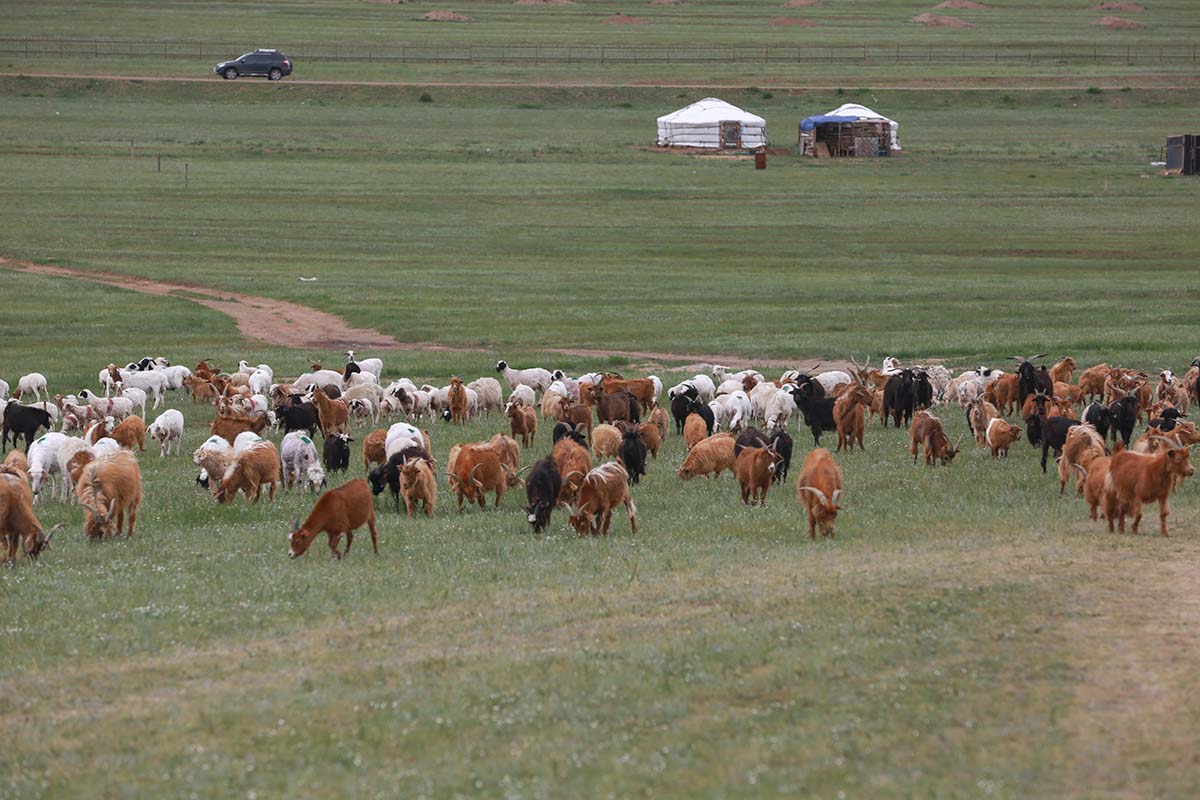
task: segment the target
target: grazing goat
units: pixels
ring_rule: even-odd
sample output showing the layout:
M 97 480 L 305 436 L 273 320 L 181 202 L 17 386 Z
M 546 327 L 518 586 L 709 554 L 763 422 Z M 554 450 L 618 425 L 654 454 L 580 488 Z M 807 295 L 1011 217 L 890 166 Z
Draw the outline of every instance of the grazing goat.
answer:
M 834 526 L 841 507 L 839 501 L 844 489 L 842 472 L 830 452 L 822 447 L 809 452 L 804 461 L 797 482 L 797 498 L 806 508 L 810 540 L 815 540 L 818 526 L 823 537 L 835 538 Z
M 853 383 L 834 402 L 833 413 L 837 435 L 837 451 L 841 451 L 844 446 L 847 451 L 852 451 L 856 441 L 860 451 L 865 449 L 863 443 L 865 420 L 865 409 L 871 404 L 872 394 L 864 384 Z
M 569 519 L 579 536 L 608 534 L 613 510 L 623 503 L 627 510 L 632 533 L 637 533 L 636 507 L 629 492 L 629 478 L 623 466 L 615 461 L 592 469 L 584 477 L 581 483 L 575 508 Z
M 305 486 L 313 491 L 318 491 L 326 484 L 325 472 L 321 465 L 315 445 L 310 437 L 298 431 L 294 431 L 285 435 L 280 446 L 280 455 L 283 472 L 283 480 L 285 491 L 298 485 Z
M 377 429 L 367 434 L 363 441 L 363 463 L 365 471 L 370 471 L 373 464 L 383 464 L 387 459 L 386 451 L 387 429 Z
M 683 463 L 677 472 L 679 478 L 686 481 L 701 475 L 716 477 L 724 470 L 734 471 L 735 461 L 735 438 L 729 433 L 718 433 L 699 442 L 688 452 Z
M 598 461 L 607 458 L 618 459 L 623 435 L 620 429 L 614 426 L 602 423 L 594 428 L 591 435 L 591 443 L 592 453 Z
M 468 400 L 465 387 L 461 380 L 456 375 L 451 377 L 447 395 L 447 405 L 450 415 L 450 421 L 454 424 L 466 424 L 468 417 Z
M 55 532 L 62 524 L 57 525 L 46 533 L 32 508 L 33 501 L 31 489 L 18 474 L 0 472 L 0 544 L 7 545 L 0 554 L 2 562 L 15 563 L 18 544 L 28 560 L 35 561 L 44 550 L 50 549 L 50 542 Z
M 369 488 L 363 479 L 355 478 L 338 487 L 327 492 L 319 498 L 303 524 L 294 523 L 288 538 L 290 559 L 304 554 L 316 536 L 321 533 L 327 533 L 330 549 L 335 558 L 340 559 L 349 554 L 355 530 L 366 524 L 370 532 L 374 552 L 378 556 L 378 547 L 375 512 Z M 346 538 L 345 551 L 339 552 L 338 545 L 343 533 Z
M 690 451 L 695 445 L 706 438 L 709 434 L 709 428 L 704 418 L 698 413 L 692 413 L 688 415 L 683 428 L 683 436 L 686 448 Z
M 661 444 L 661 432 L 659 427 L 652 422 L 645 422 L 637 426 L 637 430 L 639 437 L 652 457 L 656 460 Z
M 160 442 L 160 458 L 166 456 L 170 451 L 171 443 L 175 444 L 175 454 L 179 455 L 181 449 L 184 426 L 184 418 L 181 412 L 174 409 L 168 409 L 160 414 L 150 426 L 146 433 L 153 439 Z
M 97 458 L 85 465 L 76 487 L 76 494 L 85 510 L 84 532 L 90 538 L 103 538 L 121 534 L 127 513 L 129 520 L 127 536 L 132 537 L 135 531 L 138 512 L 142 498 L 142 479 L 135 457 L 128 452 L 120 450 Z
M 583 477 L 591 468 L 591 458 L 582 438 L 577 432 L 566 436 L 554 444 L 551 454 L 551 458 L 562 480 L 562 487 L 558 497 L 557 505 L 562 506 L 571 503 L 575 497 Z
M 1119 435 L 1126 448 L 1129 447 L 1133 429 L 1140 415 L 1141 404 L 1137 395 L 1131 392 L 1126 391 L 1109 405 L 1112 422 L 1111 429 L 1114 443 Z
M 739 484 L 743 503 L 748 505 L 759 504 L 765 506 L 766 495 L 776 473 L 776 453 L 769 447 L 746 447 L 736 456 L 734 472 Z
M 1165 448 L 1156 454 L 1141 454 L 1123 450 L 1112 455 L 1104 488 L 1105 517 L 1111 533 L 1114 518 L 1118 520 L 1120 533 L 1125 533 L 1125 520 L 1127 516 L 1133 516 L 1132 533 L 1137 534 L 1142 517 L 1142 503 L 1155 501 L 1159 502 L 1160 536 L 1168 536 L 1166 520 L 1169 513 L 1168 500 L 1177 478 L 1182 479 L 1195 474 L 1190 459 L 1190 450 L 1185 447 L 1178 447 L 1168 440 Z
M 562 491 L 562 479 L 552 458 L 544 458 L 534 463 L 525 484 L 527 498 L 526 513 L 535 533 L 545 530 L 549 525 L 552 512 Z
M 495 491 L 495 502 L 494 507 L 498 508 L 503 495 L 509 487 L 510 482 L 520 483 L 501 461 L 495 450 L 486 444 L 462 447 L 450 468 L 451 483 L 458 500 L 458 511 L 462 512 L 464 499 L 469 503 L 478 503 L 481 510 L 485 508 L 487 492 Z
M 917 411 L 914 416 L 909 432 L 910 444 L 909 450 L 915 464 L 917 460 L 919 445 L 923 447 L 926 466 L 933 466 L 935 462 L 944 466 L 952 462 L 958 451 L 958 445 L 951 445 L 943 429 L 940 419 L 926 411 Z
M 620 460 L 626 470 L 631 483 L 636 484 L 640 482 L 640 477 L 646 474 L 645 465 L 647 449 L 637 430 L 633 429 L 625 432 L 620 446 L 619 453 Z
M 1068 479 L 1075 475 L 1076 479 L 1076 495 L 1083 495 L 1084 480 L 1075 467 L 1082 467 L 1084 476 L 1095 460 L 1106 455 L 1104 440 L 1093 426 L 1085 423 L 1071 428 L 1068 432 L 1058 464 L 1060 482 L 1059 493 L 1063 495 Z
M 660 441 L 665 441 L 669 433 L 669 419 L 667 411 L 661 407 L 657 407 L 650 413 L 649 422 L 653 424 L 658 428 Z
M 330 398 L 323 392 L 313 392 L 313 403 L 316 408 L 319 422 L 323 436 L 327 438 L 336 433 L 343 433 L 348 432 L 348 426 L 349 410 L 347 405 L 344 401 Z
M 278 451 L 273 443 L 265 440 L 248 449 L 235 453 L 214 494 L 218 502 L 224 504 L 232 502 L 238 491 L 242 491 L 246 498 L 247 504 L 256 503 L 260 500 L 263 483 L 268 486 L 268 497 L 270 501 L 274 500 L 277 483 L 283 481 L 282 466 Z
M 982 447 L 987 445 L 987 434 L 988 426 L 993 419 L 1000 418 L 1001 415 L 996 405 L 982 398 L 977 398 L 967 403 L 966 412 L 968 426 L 975 439 L 977 446 Z

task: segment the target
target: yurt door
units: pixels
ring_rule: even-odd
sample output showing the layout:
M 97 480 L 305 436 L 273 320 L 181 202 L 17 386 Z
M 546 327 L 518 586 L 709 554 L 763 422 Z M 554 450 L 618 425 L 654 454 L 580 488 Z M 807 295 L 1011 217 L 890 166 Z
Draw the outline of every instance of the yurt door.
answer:
M 734 148 L 741 147 L 741 140 L 742 126 L 739 121 L 722 121 L 720 124 L 721 148 Z

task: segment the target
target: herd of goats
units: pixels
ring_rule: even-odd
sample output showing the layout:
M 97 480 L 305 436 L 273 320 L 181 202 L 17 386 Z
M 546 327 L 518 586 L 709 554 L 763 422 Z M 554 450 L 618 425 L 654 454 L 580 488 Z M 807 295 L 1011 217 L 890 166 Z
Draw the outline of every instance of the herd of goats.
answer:
M 682 479 L 733 472 L 745 504 L 765 503 L 767 490 L 789 476 L 793 445 L 788 426 L 806 427 L 814 439 L 796 480 L 797 499 L 806 510 L 810 538 L 832 536 L 845 484 L 834 454 L 819 445 L 826 431 L 836 436 L 836 451 L 863 449 L 863 432 L 870 418 L 908 430 L 910 455 L 932 466 L 952 463 L 964 439 L 952 444 L 933 408 L 957 404 L 966 415 L 969 436 L 999 459 L 1022 437 L 1040 450 L 1043 473 L 1050 453 L 1057 459 L 1060 495 L 1071 481 L 1093 518 L 1138 532 L 1144 503 L 1158 501 L 1161 534 L 1166 537 L 1169 494 L 1192 470 L 1189 447 L 1200 442 L 1200 433 L 1185 415 L 1200 393 L 1200 357 L 1182 377 L 1164 369 L 1154 381 L 1144 372 L 1101 364 L 1078 372 L 1073 358 L 1038 366 L 1044 355 L 1015 358 L 1015 372 L 980 367 L 955 376 L 943 366 L 906 366 L 889 356 L 878 369 L 851 360 L 848 370 L 786 371 L 777 379 L 715 365 L 665 390 L 659 377 L 627 378 L 615 373 L 588 373 L 572 379 L 559 370 L 513 369 L 503 360 L 496 364 L 497 377 L 419 386 L 404 378 L 383 384 L 383 362 L 349 352 L 342 370 L 323 369 L 319 363 L 295 379 L 277 381 L 270 365 L 246 363 L 227 373 L 206 360 L 189 369 L 159 357 L 106 367 L 98 373 L 99 390 L 51 396 L 40 372 L 22 376 L 13 390 L 0 379 L 0 396 L 11 396 L 4 408 L 1 453 L 13 446 L 0 467 L 0 534 L 6 546 L 1 558 L 13 564 L 19 548 L 31 561 L 49 547 L 55 529 L 44 530 L 33 509 L 40 496 L 80 503 L 85 534 L 93 539 L 134 533 L 143 484 L 137 455 L 151 438 L 162 457 L 181 452 L 185 417 L 168 407 L 147 427 L 147 404 L 157 410 L 174 390 L 216 407 L 208 438 L 193 452 L 197 480 L 218 501 L 274 499 L 277 485 L 320 492 L 308 519 L 291 527 L 288 556 L 302 555 L 321 532 L 338 559 L 348 553 L 356 530 L 367 525 L 377 554 L 375 497 L 389 489 L 396 509 L 435 515 L 438 481 L 428 433 L 415 424 L 440 417 L 453 425 L 496 412 L 507 418 L 509 432 L 450 448 L 444 475 L 461 513 L 464 503 L 484 508 L 489 493 L 498 507 L 506 490 L 524 487 L 528 520 L 536 532 L 547 528 L 553 510 L 565 507 L 578 535 L 608 534 L 613 511 L 623 505 L 635 533 L 638 513 L 630 493 L 673 428 L 688 448 L 677 475 Z M 326 491 L 326 475 L 350 468 L 352 425 L 377 426 L 381 417 L 404 419 L 363 435 L 361 454 L 366 475 Z M 553 428 L 551 453 L 522 469 L 519 454 L 536 440 L 539 419 Z M 271 431 L 284 434 L 278 446 L 262 435 Z M 1146 430 L 1134 441 L 1133 429 L 1144 416 Z M 1024 427 L 1007 421 L 1015 412 Z

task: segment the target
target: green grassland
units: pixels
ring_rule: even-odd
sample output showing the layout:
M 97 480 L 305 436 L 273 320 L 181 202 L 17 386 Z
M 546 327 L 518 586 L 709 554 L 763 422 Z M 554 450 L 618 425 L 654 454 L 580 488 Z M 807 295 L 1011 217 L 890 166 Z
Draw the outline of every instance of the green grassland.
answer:
M 78 506 L 39 501 L 45 524 L 67 523 L 40 564 L 0 569 L 0 797 L 1193 797 L 1200 777 L 1195 758 L 1198 504 L 1191 481 L 1172 498 L 1171 539 L 1110 535 L 1036 466 L 1038 453 L 1021 441 L 1006 463 L 970 446 L 946 469 L 912 464 L 904 433 L 871 425 L 866 452 L 840 456 L 848 491 L 836 541 L 809 542 L 791 480 L 758 508 L 742 507 L 733 478 L 679 482 L 683 442 L 673 435 L 638 487 L 639 534 L 618 514 L 608 539 L 578 540 L 560 512 L 547 535 L 531 535 L 516 492 L 498 510 L 455 512 L 443 480 L 436 519 L 406 519 L 380 498 L 380 556 L 362 531 L 348 560 L 334 563 L 320 540 L 299 560 L 286 559 L 286 531 L 313 496 L 287 493 L 272 504 L 219 506 L 194 484 L 190 453 L 207 435 L 213 409 L 171 398 L 188 419 L 182 458 L 141 455 L 147 494 L 135 539 L 87 544 Z M 553 347 L 739 354 L 748 361 L 893 354 L 966 366 L 1035 351 L 1180 371 L 1195 355 L 1195 185 L 1151 168 L 1166 134 L 1184 131 L 1198 94 L 1097 81 L 1103 90 L 900 91 L 866 81 L 835 90 L 781 91 L 743 71 L 724 98 L 765 116 L 775 145 L 791 145 L 799 118 L 855 100 L 900 120 L 904 152 L 888 160 L 819 162 L 773 153 L 765 172 L 746 161 L 651 152 L 656 116 L 712 92 L 673 88 L 385 87 L 0 78 L 0 256 L 186 282 L 309 304 L 406 341 L 442 341 L 479 352 L 386 351 L 385 376 L 435 382 L 490 374 L 495 360 L 678 378 L 687 359 L 584 358 L 546 352 Z M 657 7 L 622 1 L 536 9 L 489 2 L 451 6 L 481 20 L 465 27 L 410 23 L 431 4 L 303 3 L 229 4 L 5 4 L 7 34 L 393 41 L 412 36 L 524 41 L 827 37 L 831 42 L 901 30 L 916 40 L 1027 41 L 1045 29 L 1066 40 L 1186 41 L 1196 24 L 1185 3 L 1151 3 L 1146 32 L 1097 32 L 1085 3 L 999 3 L 992 12 L 950 12 L 979 22 L 969 31 L 922 31 L 903 23 L 926 4 L 841 2 L 794 10 L 757 2 Z M 3 270 L 0 377 L 42 370 L 56 393 L 91 387 L 104 364 L 162 352 L 178 363 L 268 361 L 287 376 L 340 352 L 287 349 L 240 337 L 230 319 L 185 299 Z M 495 415 L 458 429 L 426 422 L 440 465 L 452 445 L 506 429 Z M 649 26 L 600 26 L 592 17 L 620 10 L 655 19 Z M 815 29 L 770 28 L 763 19 L 791 13 L 823 22 Z M 965 432 L 960 411 L 940 412 L 953 439 Z M 657 70 L 653 77 L 716 77 L 705 69 Z M 546 425 L 523 465 L 549 450 Z M 812 440 L 796 432 L 795 474 Z M 481 80 L 530 75 L 493 68 Z

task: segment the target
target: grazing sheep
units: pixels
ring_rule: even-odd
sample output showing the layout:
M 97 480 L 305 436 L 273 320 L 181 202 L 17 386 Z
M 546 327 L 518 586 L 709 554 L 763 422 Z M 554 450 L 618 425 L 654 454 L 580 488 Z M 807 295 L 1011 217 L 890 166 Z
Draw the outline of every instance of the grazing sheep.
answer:
M 34 372 L 21 376 L 18 381 L 18 390 L 13 396 L 19 400 L 23 399 L 26 394 L 33 394 L 36 400 L 49 400 L 50 397 L 47 386 L 47 380 L 43 374 Z M 41 397 L 45 393 L 45 398 Z
M 309 488 L 313 491 L 318 491 L 325 485 L 325 473 L 319 460 L 316 447 L 311 438 L 297 430 L 286 434 L 280 446 L 280 454 L 283 470 L 283 479 L 285 491 L 298 485 Z
M 544 391 L 554 379 L 548 370 L 541 368 L 531 368 L 519 370 L 512 370 L 506 361 L 501 360 L 496 363 L 496 372 L 503 374 L 511 390 L 515 390 L 517 386 L 522 385 L 537 391 Z M 527 404 L 533 406 L 533 401 Z
M 478 395 L 479 411 L 488 417 L 493 410 L 499 411 L 503 409 L 504 403 L 501 385 L 495 378 L 487 377 L 482 377 L 467 384 L 467 388 L 474 391 Z

